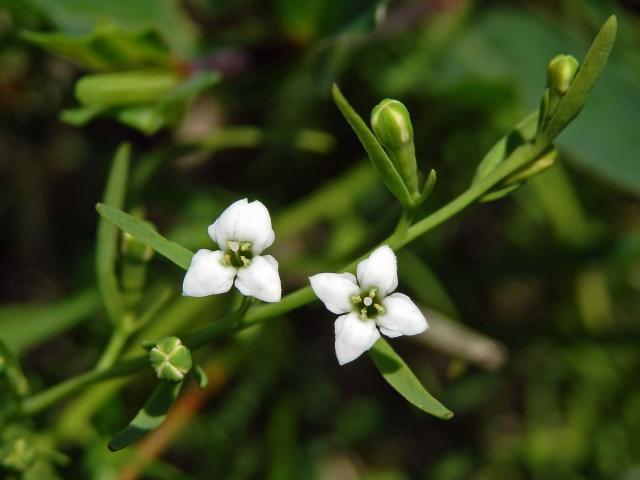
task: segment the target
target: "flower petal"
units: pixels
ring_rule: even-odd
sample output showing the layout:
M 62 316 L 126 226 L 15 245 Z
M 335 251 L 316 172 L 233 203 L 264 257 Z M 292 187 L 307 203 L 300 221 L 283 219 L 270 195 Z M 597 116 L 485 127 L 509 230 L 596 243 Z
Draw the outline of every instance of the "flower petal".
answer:
M 376 341 L 381 337 L 373 320 L 361 320 L 357 314 L 353 312 L 339 317 L 335 323 L 335 348 L 338 361 L 340 365 L 353 361 L 366 351 L 373 346 Z
M 413 335 L 421 333 L 427 329 L 428 325 L 426 319 L 420 310 L 408 296 L 401 293 L 395 293 L 384 298 L 384 305 L 387 313 L 376 318 L 376 322 L 382 333 L 391 338 L 403 335 Z
M 388 245 L 383 245 L 372 252 L 367 259 L 360 262 L 357 267 L 357 276 L 359 284 L 363 288 L 378 287 L 380 296 L 384 297 L 396 289 L 398 283 L 397 272 L 397 264 L 396 257 L 392 249 Z
M 360 290 L 356 282 L 355 275 L 348 273 L 337 274 L 333 273 L 321 273 L 309 277 L 310 283 L 313 290 L 316 295 L 325 305 L 327 309 L 333 313 L 339 314 L 348 312 L 352 309 L 351 296 L 359 294 Z
M 257 256 L 252 259 L 249 267 L 239 268 L 235 285 L 242 294 L 246 296 L 252 296 L 260 300 L 267 302 L 278 302 L 281 298 L 281 283 L 278 271 L 277 261 L 272 257 L 268 259 L 262 256 Z
M 248 202 L 246 198 L 235 202 L 227 208 L 213 224 L 208 227 L 209 236 L 218 244 L 219 249 L 226 250 L 228 240 L 242 242 L 250 242 L 252 246 L 252 254 L 258 255 L 273 243 L 275 236 L 271 223 L 270 215 L 266 207 L 259 201 Z
M 233 284 L 233 280 L 236 274 L 236 268 L 222 264 L 223 252 L 201 249 L 196 252 L 192 258 L 190 266 L 184 278 L 183 285 L 183 296 L 200 297 L 228 292 Z

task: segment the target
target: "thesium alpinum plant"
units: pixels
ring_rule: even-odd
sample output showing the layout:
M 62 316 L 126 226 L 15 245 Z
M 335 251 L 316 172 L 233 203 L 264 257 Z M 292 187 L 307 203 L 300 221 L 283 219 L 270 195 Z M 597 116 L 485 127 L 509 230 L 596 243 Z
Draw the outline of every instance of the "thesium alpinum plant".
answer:
M 125 142 L 115 151 L 101 202 L 95 207 L 99 218 L 95 263 L 99 300 L 110 322 L 110 336 L 93 368 L 52 384 L 32 383 L 10 345 L 2 345 L 2 465 L 8 478 L 29 478 L 35 467 L 67 461 L 56 449 L 56 435 L 35 442 L 45 413 L 93 388 L 153 374 L 156 387 L 138 390 L 139 412 L 104 446 L 114 452 L 133 445 L 161 426 L 190 381 L 205 389 L 210 379 L 205 365 L 209 359 L 197 351 L 235 343 L 258 327 L 274 330 L 287 314 L 315 302 L 325 306 L 321 355 L 334 357 L 343 370 L 349 364 L 371 360 L 388 385 L 413 406 L 444 421 L 453 418 L 455 413 L 433 396 L 395 349 L 398 336 L 429 335 L 430 315 L 411 294 L 406 294 L 398 279 L 402 266 L 396 257 L 402 249 L 477 203 L 499 201 L 560 160 L 553 142 L 580 113 L 605 66 L 616 36 L 616 17 L 608 18 L 581 61 L 563 53 L 549 59 L 544 90 L 540 91 L 540 107 L 517 123 L 481 157 L 468 187 L 441 206 L 433 203 L 430 194 L 448 178 L 435 172 L 413 141 L 422 134 L 411 123 L 412 104 L 395 99 L 372 99 L 371 115 L 357 113 L 337 84 L 333 85 L 334 116 L 348 122 L 379 180 L 389 192 L 389 212 L 398 212 L 395 228 L 340 267 L 296 272 L 296 263 L 287 262 L 288 249 L 277 249 L 281 233 L 269 202 L 239 193 L 207 222 L 189 227 L 200 232 L 198 249 L 170 240 L 144 217 L 151 204 L 140 197 L 144 186 L 152 182 L 157 159 L 146 157 L 148 163 L 132 168 L 132 148 Z M 123 54 L 117 58 L 117 68 L 93 49 L 93 42 L 108 44 L 119 31 L 106 28 L 97 31 L 80 46 L 30 31 L 24 38 L 59 53 L 75 51 L 76 60 L 99 70 L 77 81 L 75 94 L 81 106 L 63 112 L 63 120 L 79 126 L 101 117 L 110 118 L 148 134 L 177 123 L 194 95 L 218 82 L 217 74 L 201 70 L 176 73 L 163 55 L 158 37 L 119 36 Z M 158 281 L 150 275 L 149 264 L 164 261 L 164 268 L 179 271 L 183 282 Z M 299 277 L 304 284 L 297 289 L 280 279 L 284 269 L 289 277 Z M 208 313 L 211 298 L 220 296 L 231 300 Z M 252 142 L 250 132 L 238 132 L 237 143 Z M 381 225 L 366 224 L 367 232 L 375 239 Z M 164 328 L 153 329 L 161 314 L 168 319 Z M 188 320 L 196 315 L 205 320 L 194 329 Z M 60 420 L 73 425 L 73 410 Z M 295 214 L 300 218 L 313 213 L 303 208 Z M 135 69 L 142 58 L 150 69 Z M 270 350 L 266 355 L 289 355 Z M 65 431 L 64 423 L 57 424 L 58 432 Z M 78 403 L 78 412 L 90 406 Z M 267 364 L 263 375 L 271 375 Z

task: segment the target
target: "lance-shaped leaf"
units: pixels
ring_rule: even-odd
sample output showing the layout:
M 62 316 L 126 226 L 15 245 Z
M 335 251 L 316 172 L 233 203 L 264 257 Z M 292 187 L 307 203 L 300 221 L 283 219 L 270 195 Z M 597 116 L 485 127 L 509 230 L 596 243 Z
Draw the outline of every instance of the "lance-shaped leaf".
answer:
M 96 270 L 98 287 L 111 322 L 118 322 L 122 316 L 123 306 L 122 297 L 118 285 L 116 273 L 116 260 L 118 248 L 118 231 L 116 227 L 105 219 L 101 218 L 98 223 L 96 251 Z M 125 200 L 129 170 L 130 156 L 130 148 L 128 144 L 122 144 L 118 149 L 114 157 L 108 179 L 103 199 L 104 203 L 116 208 L 122 208 Z
M 408 401 L 423 411 L 442 419 L 449 419 L 453 417 L 453 413 L 432 396 L 423 386 L 400 356 L 394 350 L 384 338 L 380 338 L 376 343 L 368 352 L 374 363 L 387 382 Z
M 171 406 L 177 397 L 181 389 L 183 382 L 172 383 L 172 382 L 161 381 L 157 386 L 143 407 L 137 414 L 127 427 L 112 438 L 108 445 L 109 450 L 113 451 L 117 451 L 130 445 L 141 438 L 149 432 L 155 429 L 162 424 Z
M 556 110 L 543 131 L 541 137 L 548 142 L 552 141 L 571 121 L 580 111 L 584 105 L 590 92 L 594 86 L 606 64 L 610 53 L 615 41 L 617 29 L 617 21 L 615 16 L 611 16 L 605 23 L 594 40 L 581 65 L 576 76 L 568 90 L 560 102 Z
M 410 193 L 400 175 L 373 133 L 362 119 L 349 103 L 339 90 L 338 86 L 334 84 L 332 92 L 334 100 L 341 112 L 356 134 L 372 162 L 381 179 L 385 185 L 406 208 L 414 208 L 414 203 Z
M 189 267 L 194 252 L 176 243 L 169 240 L 161 235 L 147 223 L 140 220 L 116 208 L 99 203 L 96 207 L 96 209 L 100 215 L 124 231 L 134 236 L 157 252 L 185 270 Z

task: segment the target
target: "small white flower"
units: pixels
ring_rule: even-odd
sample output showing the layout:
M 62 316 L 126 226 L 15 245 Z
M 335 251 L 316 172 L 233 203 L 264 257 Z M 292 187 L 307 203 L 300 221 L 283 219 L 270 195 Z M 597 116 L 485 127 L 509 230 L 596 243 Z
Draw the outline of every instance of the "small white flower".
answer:
M 392 338 L 402 335 L 414 335 L 425 331 L 428 327 L 425 317 L 409 297 L 400 293 L 392 293 L 398 285 L 396 256 L 390 246 L 384 245 L 373 251 L 368 258 L 360 262 L 357 267 L 357 277 L 349 273 L 321 273 L 310 277 L 311 288 L 331 313 L 340 314 L 335 323 L 335 346 L 338 362 L 342 365 L 354 360 L 374 345 L 380 337 L 380 333 Z
M 208 229 L 208 234 L 218 246 L 219 250 L 214 251 L 201 249 L 194 255 L 183 282 L 183 295 L 197 297 L 224 293 L 230 290 L 235 280 L 235 286 L 244 296 L 251 296 L 266 302 L 278 302 L 281 298 L 281 283 L 278 271 L 278 263 L 274 257 L 260 254 L 267 248 L 272 245 L 275 235 L 271 225 L 270 215 L 266 207 L 259 201 L 248 202 L 246 198 L 231 204 Z

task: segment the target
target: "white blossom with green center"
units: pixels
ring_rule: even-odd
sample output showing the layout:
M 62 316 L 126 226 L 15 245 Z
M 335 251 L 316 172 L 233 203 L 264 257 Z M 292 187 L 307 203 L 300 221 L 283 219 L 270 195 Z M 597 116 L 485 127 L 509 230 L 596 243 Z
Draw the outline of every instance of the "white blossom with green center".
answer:
M 278 263 L 272 255 L 261 255 L 264 250 L 273 244 L 275 237 L 271 224 L 270 214 L 265 206 L 259 201 L 248 202 L 246 198 L 231 204 L 208 229 L 208 234 L 220 249 L 215 251 L 201 249 L 194 255 L 183 282 L 183 295 L 197 297 L 224 293 L 230 290 L 234 283 L 237 289 L 245 296 L 251 296 L 266 302 L 278 302 L 281 298 L 281 283 L 278 271 Z
M 353 361 L 375 344 L 381 333 L 391 338 L 403 335 L 416 335 L 428 329 L 427 320 L 419 309 L 409 297 L 401 293 L 392 293 L 398 286 L 396 255 L 389 246 L 385 245 L 373 251 L 368 258 L 360 262 L 357 267 L 357 277 L 350 273 L 322 273 L 310 277 L 311 288 L 331 313 L 340 314 L 335 323 L 335 347 L 338 361 L 341 365 Z

